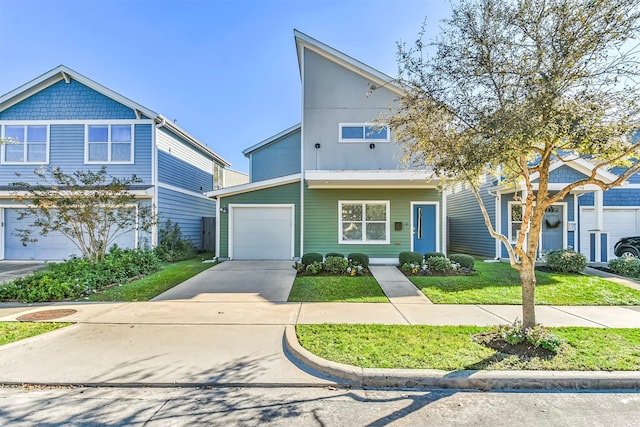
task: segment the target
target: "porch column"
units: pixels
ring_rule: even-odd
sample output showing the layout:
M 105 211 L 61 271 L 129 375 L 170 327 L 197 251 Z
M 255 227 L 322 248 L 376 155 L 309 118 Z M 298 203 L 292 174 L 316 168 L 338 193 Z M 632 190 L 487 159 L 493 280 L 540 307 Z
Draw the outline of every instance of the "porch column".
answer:
M 590 249 L 589 254 L 589 261 L 594 262 L 608 262 L 608 232 L 604 232 L 603 217 L 603 191 L 599 189 L 594 192 L 594 201 L 595 229 L 589 231 L 589 245 Z

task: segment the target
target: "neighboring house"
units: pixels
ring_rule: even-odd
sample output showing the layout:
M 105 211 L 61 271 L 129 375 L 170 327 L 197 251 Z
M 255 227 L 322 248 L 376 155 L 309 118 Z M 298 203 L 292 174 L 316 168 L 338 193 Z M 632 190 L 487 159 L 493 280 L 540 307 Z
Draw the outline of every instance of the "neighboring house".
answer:
M 18 144 L 3 144 L 0 153 L 0 259 L 23 259 L 54 260 L 67 258 L 78 251 L 69 240 L 56 233 L 38 237 L 38 242 L 24 246 L 14 232 L 26 225 L 16 219 L 21 204 L 11 196 L 11 183 L 19 181 L 35 183 L 34 169 L 42 167 L 60 167 L 64 172 L 71 173 L 77 170 L 96 170 L 105 164 L 108 174 L 124 178 L 136 174 L 143 182 L 130 190 L 140 199 L 140 203 L 153 206 L 159 220 L 158 224 L 148 236 L 132 232 L 118 239 L 117 243 L 123 247 L 146 247 L 157 245 L 159 227 L 167 220 L 178 223 L 184 235 L 199 248 L 205 246 L 203 240 L 203 218 L 216 216 L 216 202 L 203 194 L 223 185 L 223 177 L 229 164 L 210 149 L 170 121 L 152 110 L 140 105 L 64 66 L 60 66 L 0 97 L 0 137 L 18 139 Z
M 592 262 L 605 262 L 614 257 L 613 246 L 622 237 L 640 235 L 640 176 L 635 175 L 622 187 L 604 191 L 593 185 L 577 188 L 561 201 L 548 208 L 543 220 L 540 243 L 540 256 L 552 250 L 571 248 L 582 253 Z M 449 250 L 497 259 L 508 258 L 506 248 L 498 241 L 490 237 L 477 202 L 470 189 L 461 188 L 447 196 L 449 239 Z M 495 178 L 488 177 L 479 190 L 496 231 L 507 236 L 514 244 L 521 225 L 521 204 L 514 200 L 514 189 L 501 186 Z M 551 167 L 549 191 L 557 191 L 569 184 L 586 177 L 592 173 L 593 165 L 583 158 L 566 162 L 556 161 Z M 599 170 L 596 177 L 605 182 L 613 182 L 617 177 L 615 169 L 611 171 Z M 537 182 L 536 176 L 532 176 L 532 182 Z
M 220 209 L 217 219 L 217 254 L 224 259 L 293 259 L 309 252 L 365 253 L 375 262 L 396 262 L 401 251 L 445 251 L 445 204 L 436 179 L 432 179 L 428 171 L 406 170 L 402 162 L 402 151 L 388 126 L 376 124 L 379 117 L 393 109 L 402 93 L 390 77 L 296 30 L 295 38 L 302 83 L 302 122 L 247 149 L 243 153 L 250 159 L 250 183 L 207 193 L 218 200 Z

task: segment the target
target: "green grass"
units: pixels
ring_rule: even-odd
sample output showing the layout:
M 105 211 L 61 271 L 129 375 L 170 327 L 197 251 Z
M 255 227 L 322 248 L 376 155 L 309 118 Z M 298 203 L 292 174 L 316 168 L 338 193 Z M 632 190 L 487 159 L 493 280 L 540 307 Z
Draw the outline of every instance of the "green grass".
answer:
M 468 276 L 417 276 L 409 278 L 425 295 L 435 303 L 446 304 L 521 304 L 521 288 L 518 273 L 506 263 L 492 263 L 476 262 L 475 267 L 479 274 Z M 575 274 L 536 272 L 537 281 L 536 292 L 536 304 L 545 305 L 640 305 L 640 291 L 635 290 L 594 276 Z
M 302 346 L 320 357 L 337 362 L 361 367 L 376 368 L 461 370 L 472 369 L 501 370 L 572 370 L 609 371 L 616 370 L 629 371 L 640 370 L 640 329 L 614 329 L 573 327 L 551 328 L 553 333 L 566 340 L 558 354 L 548 359 L 535 358 L 524 360 L 497 352 L 472 341 L 471 335 L 491 329 L 486 327 L 401 325 L 323 325 L 297 325 L 297 333 Z
M 371 276 L 358 276 L 354 277 L 342 276 L 305 276 L 296 278 L 288 300 L 290 302 L 347 302 L 376 303 L 386 303 L 388 300 L 375 279 Z
M 70 323 L 45 323 L 35 322 L 31 323 L 23 322 L 0 322 L 0 345 L 6 344 L 41 334 L 48 332 L 70 325 Z
M 203 271 L 215 265 L 214 263 L 203 263 L 202 260 L 211 259 L 212 255 L 204 253 L 188 260 L 178 262 L 164 265 L 161 270 L 146 277 L 119 286 L 115 286 L 104 291 L 90 296 L 88 300 L 95 301 L 147 301 L 190 278 Z

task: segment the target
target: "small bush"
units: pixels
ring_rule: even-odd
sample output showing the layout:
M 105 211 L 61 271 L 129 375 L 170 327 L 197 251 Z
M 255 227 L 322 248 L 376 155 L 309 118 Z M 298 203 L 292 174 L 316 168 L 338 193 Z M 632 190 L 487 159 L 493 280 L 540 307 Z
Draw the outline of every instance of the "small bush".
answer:
M 632 277 L 640 277 L 640 259 L 633 257 L 620 257 L 609 262 L 608 267 L 615 273 L 623 276 Z
M 426 266 L 425 264 L 419 263 L 405 263 L 401 265 L 400 270 L 405 273 L 408 274 L 419 274 L 423 272 Z
M 369 256 L 365 254 L 359 253 L 350 253 L 347 258 L 353 262 L 358 264 L 359 265 L 364 267 L 368 267 L 369 265 Z
M 190 240 L 184 237 L 178 224 L 174 223 L 170 220 L 167 220 L 165 224 L 159 231 L 159 244 L 155 249 L 156 254 L 162 261 L 169 262 L 175 262 L 192 258 L 196 255 L 196 249 Z
M 437 256 L 432 256 L 427 259 L 428 270 L 432 272 L 439 273 L 444 273 L 449 272 L 452 268 L 452 264 L 450 260 L 445 257 Z
M 461 267 L 466 268 L 470 270 L 473 270 L 475 264 L 475 260 L 472 256 L 464 254 L 450 254 L 449 258 L 451 262 L 459 264 Z
M 323 264 L 320 262 L 315 261 L 311 264 L 307 265 L 305 270 L 310 273 L 314 275 L 318 274 L 323 268 Z
M 437 257 L 446 258 L 446 256 L 444 253 L 440 252 L 428 252 L 424 255 L 424 259 L 428 261 L 430 259 L 428 258 Z
M 550 332 L 550 330 L 537 323 L 533 328 L 524 328 L 521 322 L 517 320 L 511 325 L 501 325 L 494 328 L 494 330 L 507 344 L 516 345 L 526 341 L 535 347 L 540 347 L 552 352 L 557 353 L 563 343 L 562 339 Z
M 424 258 L 422 254 L 418 252 L 404 251 L 406 252 L 401 252 L 399 255 L 399 262 L 401 266 L 405 264 L 420 264 L 423 262 Z
M 335 252 L 330 252 L 325 255 L 325 258 L 333 257 L 344 258 L 344 254 L 339 253 Z
M 554 271 L 565 273 L 581 273 L 586 267 L 586 257 L 580 253 L 570 250 L 561 249 L 563 250 L 555 250 L 550 252 L 545 255 L 545 260 L 547 267 Z
M 333 274 L 345 274 L 349 265 L 348 261 L 342 257 L 331 256 L 326 258 L 324 265 L 324 270 L 329 272 Z
M 313 264 L 315 262 L 322 263 L 323 261 L 323 257 L 321 254 L 317 253 L 307 253 L 302 256 L 301 263 L 306 266 Z

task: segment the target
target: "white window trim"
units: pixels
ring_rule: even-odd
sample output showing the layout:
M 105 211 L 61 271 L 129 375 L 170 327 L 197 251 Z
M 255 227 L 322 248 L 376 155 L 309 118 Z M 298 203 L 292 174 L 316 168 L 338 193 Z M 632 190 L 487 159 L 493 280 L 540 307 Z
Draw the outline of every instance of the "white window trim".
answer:
M 512 221 L 512 205 L 521 205 L 523 214 L 524 214 L 524 206 L 522 203 L 514 201 L 509 201 L 508 204 L 507 214 L 508 216 L 508 238 L 510 243 L 517 243 L 517 235 L 514 236 L 512 230 L 512 225 L 519 222 L 521 225 L 521 231 L 522 227 L 523 221 Z
M 389 125 L 376 123 L 339 123 L 338 136 L 338 141 L 341 143 L 365 143 L 363 142 L 375 143 L 379 142 L 381 143 L 386 142 L 390 142 L 390 135 L 391 131 Z M 387 127 L 387 135 L 386 139 L 375 139 L 377 138 L 367 139 L 365 126 L 378 127 Z M 342 131 L 343 127 L 363 127 L 363 138 L 342 138 Z
M 134 124 L 130 122 L 126 123 L 112 123 L 96 122 L 94 123 L 86 123 L 84 127 L 84 164 L 134 164 L 135 162 L 134 155 L 135 149 L 135 128 Z M 114 125 L 118 126 L 127 125 L 131 126 L 130 161 L 111 161 L 111 147 L 112 143 L 111 138 L 111 127 Z M 95 161 L 89 160 L 89 129 L 88 131 L 89 126 L 108 126 L 107 156 L 108 154 L 108 160 L 99 160 Z
M 338 244 L 356 245 L 360 244 L 371 245 L 375 245 L 379 244 L 381 245 L 390 243 L 390 201 L 386 200 L 338 200 Z M 342 209 L 344 204 L 363 204 L 363 217 L 362 221 L 363 225 L 362 236 L 362 240 L 343 240 L 343 231 Z M 366 204 L 384 204 L 386 208 L 385 229 L 385 234 L 386 238 L 384 241 L 380 240 L 366 240 Z
M 1 147 L 0 152 L 0 164 L 11 165 L 40 165 L 49 164 L 50 142 L 50 128 L 49 124 L 42 123 L 24 122 L 17 121 L 15 122 L 1 122 L 0 124 L 2 128 L 1 137 L 5 138 L 6 126 L 22 126 L 26 128 L 28 126 L 46 126 L 45 158 L 45 162 L 29 162 L 25 161 L 19 162 L 9 161 L 5 161 L 5 150 L 6 144 L 0 144 Z M 26 135 L 25 133 L 24 154 L 24 158 L 27 159 L 27 146 Z

